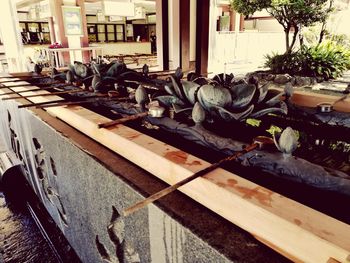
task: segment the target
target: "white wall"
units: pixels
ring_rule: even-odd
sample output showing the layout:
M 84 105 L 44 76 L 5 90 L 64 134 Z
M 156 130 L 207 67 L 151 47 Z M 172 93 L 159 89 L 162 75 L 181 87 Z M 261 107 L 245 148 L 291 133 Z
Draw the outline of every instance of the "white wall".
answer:
M 253 20 L 248 20 L 244 21 L 244 30 L 254 30 L 262 32 L 283 32 L 283 27 L 274 19 L 255 19 Z
M 150 42 L 119 42 L 117 43 L 94 43 L 89 45 L 91 46 L 95 46 L 102 47 L 102 51 L 104 55 L 110 55 L 133 54 L 137 53 L 146 54 L 151 54 L 151 46 Z
M 223 70 L 225 63 L 230 64 L 238 64 L 240 63 L 262 65 L 265 59 L 264 56 L 267 54 L 277 53 L 282 54 L 285 52 L 285 37 L 284 32 L 242 32 L 237 35 L 233 32 L 217 32 L 210 48 L 213 54 L 213 55 L 209 61 L 209 70 L 217 73 Z M 296 41 L 296 46 L 299 44 Z
M 23 47 L 21 38 L 20 31 L 15 2 L 8 0 L 1 0 L 0 17 L 0 29 L 8 63 L 9 68 L 9 72 L 20 72 L 25 70 L 23 55 Z
M 169 25 L 168 23 L 169 35 L 169 69 L 173 69 L 179 66 L 180 64 L 180 50 L 179 41 L 180 37 L 179 24 L 179 1 L 177 0 L 169 0 L 168 3 L 168 17 Z

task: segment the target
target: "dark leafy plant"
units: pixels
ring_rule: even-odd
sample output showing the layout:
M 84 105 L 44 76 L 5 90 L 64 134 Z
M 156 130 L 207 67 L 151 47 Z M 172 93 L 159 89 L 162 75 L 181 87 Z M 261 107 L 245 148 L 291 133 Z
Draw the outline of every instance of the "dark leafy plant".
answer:
M 298 51 L 297 52 L 278 54 L 266 55 L 265 58 L 266 59 L 265 63 L 265 67 L 267 67 L 271 69 L 271 71 L 277 74 L 286 73 L 293 75 L 298 74 L 303 70 L 303 64 L 304 58 L 302 53 Z
M 267 55 L 266 58 L 265 66 L 270 68 L 273 72 L 278 74 L 283 73 L 287 73 L 293 75 L 297 75 L 317 77 L 321 77 L 327 80 L 327 79 L 340 77 L 344 71 L 350 69 L 350 50 L 343 46 L 333 41 L 325 41 L 320 44 L 308 47 L 304 46 L 298 51 L 287 54 L 278 55 L 280 54 Z
M 320 44 L 315 46 L 307 47 L 303 47 L 300 52 L 303 54 L 304 60 L 304 65 L 303 70 L 304 74 L 311 76 L 320 76 L 325 79 L 336 78 L 341 76 L 344 71 L 350 69 L 350 50 L 332 41 L 325 41 Z

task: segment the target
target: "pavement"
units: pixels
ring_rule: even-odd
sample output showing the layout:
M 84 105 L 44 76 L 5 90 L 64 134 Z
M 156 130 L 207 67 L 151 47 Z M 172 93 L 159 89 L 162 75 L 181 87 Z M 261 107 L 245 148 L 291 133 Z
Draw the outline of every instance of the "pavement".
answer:
M 4 143 L 3 142 L 3 138 L 0 137 L 0 153 L 5 152 L 6 151 L 6 147 Z

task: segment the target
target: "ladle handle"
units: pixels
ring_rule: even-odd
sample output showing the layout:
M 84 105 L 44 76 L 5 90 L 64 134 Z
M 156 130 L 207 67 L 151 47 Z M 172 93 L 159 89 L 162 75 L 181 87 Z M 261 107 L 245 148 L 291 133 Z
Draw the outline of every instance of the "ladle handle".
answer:
M 127 216 L 135 212 L 149 204 L 163 197 L 176 190 L 180 187 L 190 182 L 195 179 L 204 175 L 214 170 L 219 167 L 224 163 L 232 161 L 245 154 L 255 149 L 261 145 L 260 143 L 253 143 L 245 148 L 245 149 L 232 155 L 225 158 L 215 163 L 214 163 L 207 167 L 180 181 L 158 192 L 139 202 L 131 206 L 124 210 L 123 215 Z
M 346 94 L 344 95 L 338 99 L 333 102 L 332 105 L 333 106 L 337 103 L 344 100 L 348 97 L 349 94 Z
M 115 120 L 114 120 L 107 122 L 98 124 L 98 127 L 101 128 L 105 128 L 116 125 L 124 123 L 129 121 L 138 119 L 144 117 L 148 115 L 148 112 L 144 112 L 137 114 L 128 116 L 126 117 Z

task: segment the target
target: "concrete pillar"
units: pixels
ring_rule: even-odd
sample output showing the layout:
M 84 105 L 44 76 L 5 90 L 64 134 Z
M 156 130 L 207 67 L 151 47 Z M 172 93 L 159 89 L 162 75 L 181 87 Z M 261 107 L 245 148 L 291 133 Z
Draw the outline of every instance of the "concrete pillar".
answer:
M 63 47 L 67 48 L 68 46 L 68 40 L 66 36 L 65 37 L 64 26 L 62 11 L 63 0 L 50 0 L 52 13 L 54 25 L 55 38 L 57 42 L 61 43 Z
M 83 35 L 81 38 L 81 44 L 80 42 L 81 47 L 89 47 L 89 42 L 87 28 L 87 23 L 85 5 L 84 6 L 85 1 L 83 0 L 76 0 L 76 5 L 80 7 L 81 8 L 82 24 L 83 31 Z M 89 52 L 87 51 L 83 52 L 82 51 L 83 58 L 83 62 L 89 62 L 90 60 Z
M 50 33 L 50 37 L 51 43 L 55 43 L 57 42 L 56 39 L 54 24 L 54 22 L 53 17 L 49 17 L 48 20 L 49 27 Z
M 209 38 L 215 38 L 216 27 L 213 23 L 209 23 L 209 17 L 210 13 L 209 10 L 216 10 L 215 1 L 205 0 L 197 0 L 197 5 L 196 34 L 196 72 L 199 74 L 208 74 L 208 62 L 209 42 Z M 212 11 L 214 18 L 210 21 L 216 21 L 216 13 Z
M 166 0 L 156 0 L 156 22 L 157 20 L 156 26 L 157 48 L 157 62 L 159 66 L 160 69 L 165 70 L 169 69 L 169 42 L 168 11 L 168 1 Z
M 53 16 L 54 27 L 56 36 L 56 40 L 61 43 L 63 47 L 68 48 L 79 48 L 89 46 L 88 39 L 87 27 L 84 2 L 83 0 L 51 0 L 51 8 Z M 62 6 L 80 6 L 81 10 L 81 14 L 83 33 L 81 36 L 66 36 L 64 25 L 64 21 L 63 17 Z M 79 61 L 88 62 L 90 58 L 88 52 L 84 52 L 84 60 L 83 55 L 81 51 L 71 51 L 69 56 L 65 54 L 63 57 L 64 63 L 72 63 L 75 61 Z
M 217 47 L 216 38 L 217 31 L 217 27 L 216 20 L 217 22 L 217 17 L 221 15 L 214 0 L 210 0 L 209 2 L 209 6 L 210 12 L 208 16 L 209 16 L 209 20 L 210 22 L 208 27 L 209 29 L 208 36 L 209 34 L 209 45 L 207 45 L 211 48 L 208 48 L 208 71 L 211 72 L 216 72 L 219 65 L 217 65 L 217 59 L 215 56 L 215 51 Z M 197 33 L 197 38 L 199 35 L 199 33 Z M 199 22 L 199 20 L 197 17 L 197 21 Z M 196 71 L 197 69 L 197 63 L 196 65 Z M 201 1 L 203 0 L 199 0 L 197 1 Z M 199 30 L 197 27 L 197 31 Z M 199 5 L 199 3 L 196 4 Z
M 188 71 L 190 67 L 190 2 L 186 0 L 180 0 L 179 2 L 180 20 L 179 18 L 180 38 L 180 64 L 183 71 Z
M 190 61 L 190 68 L 191 70 L 195 68 L 196 50 L 196 14 L 197 4 L 197 0 L 191 0 L 190 3 L 190 49 L 189 53 Z
M 180 8 L 179 1 L 177 0 L 169 0 L 168 2 L 169 6 L 168 9 L 169 15 L 168 13 L 169 25 L 169 67 L 170 69 L 174 69 L 180 66 L 180 26 L 179 28 L 180 20 Z
M 67 36 L 68 42 L 68 47 L 71 48 L 80 48 L 81 46 L 81 36 Z M 75 61 L 82 61 L 82 52 L 78 51 L 71 51 L 70 54 L 70 63 L 72 63 Z M 76 0 L 63 0 L 64 7 L 65 6 L 76 6 Z M 63 15 L 62 18 L 63 20 Z
M 53 26 L 55 35 L 55 40 L 61 44 L 64 48 L 68 48 L 68 40 L 66 36 L 65 37 L 64 26 L 62 11 L 63 0 L 50 0 L 50 7 L 52 15 Z M 65 64 L 69 63 L 69 55 L 65 53 L 63 53 L 59 58 L 59 60 L 64 62 Z
M 23 51 L 23 47 L 20 32 L 16 6 L 16 1 L 8 0 L 1 0 L 0 19 L 0 29 L 2 33 L 2 38 L 7 59 L 9 72 L 20 72 L 25 71 L 25 60 Z
M 241 13 L 240 18 L 240 31 L 244 31 L 244 17 Z

